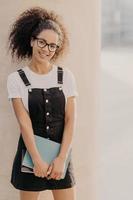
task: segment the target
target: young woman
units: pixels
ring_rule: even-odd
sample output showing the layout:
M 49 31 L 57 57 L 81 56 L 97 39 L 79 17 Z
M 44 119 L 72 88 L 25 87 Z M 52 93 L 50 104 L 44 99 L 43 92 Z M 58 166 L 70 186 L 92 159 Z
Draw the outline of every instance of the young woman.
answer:
M 20 190 L 20 200 L 38 200 L 39 192 L 45 190 L 51 190 L 54 198 L 54 200 L 75 200 L 75 180 L 72 162 L 72 157 L 69 163 L 66 173 L 65 178 L 61 179 L 68 151 L 72 144 L 72 140 L 74 132 L 76 113 L 76 100 L 74 97 L 78 95 L 75 79 L 73 73 L 67 68 L 63 68 L 55 64 L 58 58 L 61 58 L 65 52 L 68 46 L 68 39 L 66 31 L 58 15 L 52 11 L 47 10 L 39 7 L 34 7 L 23 12 L 14 23 L 9 34 L 9 49 L 13 58 L 20 60 L 28 59 L 28 64 L 9 74 L 7 80 L 8 97 L 11 101 L 20 129 L 20 135 L 17 150 L 13 164 L 11 178 L 11 183 L 15 188 Z M 50 165 L 43 161 L 36 146 L 35 141 L 34 134 L 50 139 L 61 144 L 60 152 Z M 21 172 L 21 165 L 23 153 L 28 149 L 34 165 L 33 173 Z

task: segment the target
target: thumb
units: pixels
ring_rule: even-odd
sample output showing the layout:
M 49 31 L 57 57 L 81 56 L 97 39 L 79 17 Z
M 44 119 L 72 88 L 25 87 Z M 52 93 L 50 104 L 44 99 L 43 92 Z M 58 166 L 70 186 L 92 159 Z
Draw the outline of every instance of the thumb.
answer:
M 51 172 L 53 167 L 53 163 L 52 165 L 51 163 L 47 171 L 47 175 L 49 175 Z

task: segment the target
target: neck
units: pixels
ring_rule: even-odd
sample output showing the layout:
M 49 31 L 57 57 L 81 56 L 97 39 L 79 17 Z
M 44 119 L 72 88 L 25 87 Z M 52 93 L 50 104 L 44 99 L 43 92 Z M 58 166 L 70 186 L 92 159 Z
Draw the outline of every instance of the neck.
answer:
M 30 63 L 29 62 L 29 66 L 31 69 L 32 70 L 37 73 L 42 74 L 48 73 L 52 68 L 52 64 L 49 62 L 44 62 L 42 63 L 36 62 L 32 59 Z

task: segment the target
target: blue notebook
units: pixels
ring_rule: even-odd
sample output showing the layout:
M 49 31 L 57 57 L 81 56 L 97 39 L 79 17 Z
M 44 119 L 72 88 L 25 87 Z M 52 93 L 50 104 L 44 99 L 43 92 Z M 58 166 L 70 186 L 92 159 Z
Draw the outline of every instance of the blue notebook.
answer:
M 41 137 L 42 136 L 34 135 L 35 136 L 35 140 L 37 148 L 43 160 L 49 164 L 56 158 L 59 153 L 61 144 L 53 141 L 49 139 Z M 33 173 L 33 163 L 30 155 L 26 149 L 26 151 L 24 155 L 22 155 L 22 159 L 21 172 Z M 71 148 L 68 153 L 67 158 L 65 162 L 65 166 L 63 175 L 62 175 L 61 179 L 65 178 L 66 171 L 71 158 Z

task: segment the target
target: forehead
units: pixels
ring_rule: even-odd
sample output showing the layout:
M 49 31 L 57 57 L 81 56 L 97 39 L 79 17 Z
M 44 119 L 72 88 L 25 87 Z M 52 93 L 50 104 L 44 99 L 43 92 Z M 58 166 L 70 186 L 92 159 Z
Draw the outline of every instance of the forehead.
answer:
M 47 29 L 49 30 L 44 30 L 39 33 L 37 37 L 44 39 L 49 43 L 57 43 L 58 41 L 58 35 L 55 31 L 51 30 Z

